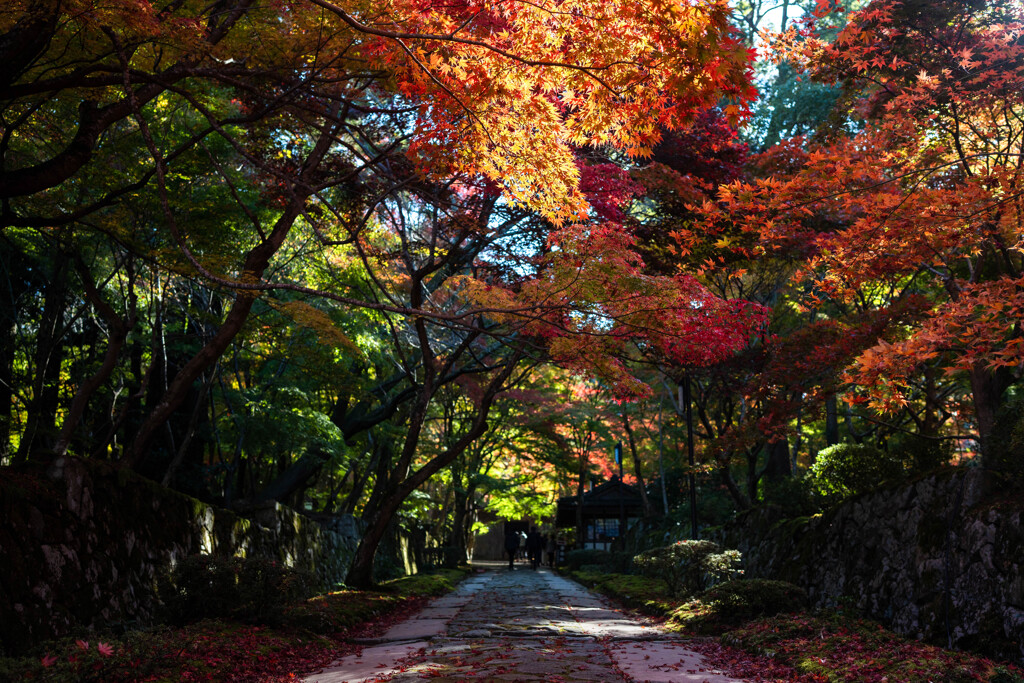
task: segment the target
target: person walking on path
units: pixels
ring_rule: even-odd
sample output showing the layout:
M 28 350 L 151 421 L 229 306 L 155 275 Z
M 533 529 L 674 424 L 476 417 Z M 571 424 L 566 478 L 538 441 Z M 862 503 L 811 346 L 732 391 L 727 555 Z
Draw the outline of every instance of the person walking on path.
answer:
M 547 557 L 546 557 L 548 566 L 551 568 L 555 568 L 555 559 L 557 551 L 557 543 L 555 534 L 552 533 L 547 536 L 545 549 Z
M 518 551 L 520 542 L 520 537 L 518 533 L 510 529 L 506 529 L 504 544 L 505 550 L 509 557 L 509 570 L 514 569 L 514 560 Z
M 541 560 L 541 555 L 545 544 L 544 539 L 535 526 L 531 528 L 527 537 L 526 544 L 526 550 L 533 570 L 537 570 Z

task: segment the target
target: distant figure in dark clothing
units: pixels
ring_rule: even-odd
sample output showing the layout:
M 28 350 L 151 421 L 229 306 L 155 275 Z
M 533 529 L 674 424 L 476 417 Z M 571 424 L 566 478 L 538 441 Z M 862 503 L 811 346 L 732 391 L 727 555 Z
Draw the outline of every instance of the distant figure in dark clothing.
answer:
M 551 534 L 547 536 L 545 549 L 547 557 L 547 563 L 549 567 L 554 568 L 555 566 L 555 559 L 557 551 L 557 542 L 555 534 Z
M 518 533 L 509 529 L 507 529 L 505 533 L 505 540 L 504 542 L 505 550 L 509 557 L 509 569 L 514 569 L 513 563 L 518 550 L 519 549 L 520 537 Z
M 541 554 L 545 546 L 544 538 L 535 527 L 532 527 L 527 537 L 526 544 L 526 550 L 529 557 L 532 569 L 536 570 L 540 564 L 541 560 Z

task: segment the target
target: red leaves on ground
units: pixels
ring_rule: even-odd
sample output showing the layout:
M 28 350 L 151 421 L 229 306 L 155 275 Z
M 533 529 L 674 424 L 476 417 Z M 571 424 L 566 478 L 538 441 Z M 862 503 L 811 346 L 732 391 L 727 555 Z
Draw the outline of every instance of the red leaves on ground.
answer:
M 71 641 L 65 649 L 71 655 L 48 654 L 20 673 L 22 680 L 44 680 L 68 676 L 111 683 L 141 683 L 147 681 L 220 681 L 224 683 L 283 683 L 296 680 L 299 675 L 322 668 L 344 656 L 361 653 L 362 645 L 355 641 L 379 636 L 393 625 L 421 609 L 430 598 L 346 591 L 321 597 L 304 605 L 302 613 L 285 615 L 286 625 L 278 628 L 240 624 L 226 621 L 207 620 L 178 629 L 160 629 L 131 635 L 115 643 L 98 642 L 93 651 L 85 640 Z
M 829 678 L 818 674 L 802 674 L 792 667 L 766 656 L 753 654 L 741 649 L 720 644 L 715 642 L 707 641 L 703 642 L 688 642 L 687 647 L 701 653 L 710 665 L 721 670 L 731 676 L 740 677 L 752 682 L 762 683 L 828 683 Z
M 804 614 L 791 614 L 751 622 L 725 636 L 741 647 L 734 647 L 713 643 L 693 644 L 694 648 L 707 656 L 710 662 L 733 675 L 756 681 L 819 683 L 846 681 L 861 683 L 884 683 L 944 680 L 989 681 L 1000 669 L 1019 676 L 1018 671 L 1011 665 L 1000 666 L 987 658 L 968 653 L 951 651 L 921 642 L 906 640 L 886 630 L 877 623 L 838 615 L 812 616 Z M 754 654 L 740 648 L 770 653 L 770 657 Z

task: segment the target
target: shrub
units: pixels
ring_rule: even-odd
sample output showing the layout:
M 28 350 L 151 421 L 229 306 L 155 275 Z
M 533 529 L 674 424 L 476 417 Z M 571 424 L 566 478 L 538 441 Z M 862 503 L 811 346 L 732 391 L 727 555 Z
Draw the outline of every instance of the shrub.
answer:
M 816 489 L 810 477 L 786 477 L 775 481 L 765 482 L 764 493 L 765 502 L 779 509 L 786 518 L 793 518 L 811 515 L 821 511 L 822 498 Z
M 1024 683 L 1024 677 L 1018 672 L 1013 671 L 1004 666 L 997 666 L 993 671 L 993 676 L 989 679 L 989 683 Z
M 880 482 L 901 477 L 905 471 L 900 459 L 866 444 L 841 443 L 824 449 L 818 453 L 815 461 L 808 474 L 812 486 L 827 502 L 836 502 L 876 488 Z
M 612 553 L 604 550 L 584 549 L 575 549 L 567 552 L 566 557 L 566 565 L 570 571 L 575 571 L 580 569 L 584 565 L 593 565 L 610 566 L 612 563 Z
M 592 570 L 597 569 L 606 573 L 618 573 L 625 574 L 632 573 L 634 568 L 633 563 L 634 557 L 632 553 L 623 551 L 611 551 L 588 549 L 569 550 L 566 556 L 566 566 L 571 571 L 578 571 L 587 566 Z
M 615 573 L 626 574 L 632 573 L 634 569 L 634 553 L 625 551 L 615 551 L 611 553 L 611 564 L 612 568 Z
M 312 574 L 284 566 L 280 563 L 259 559 L 194 555 L 184 559 L 158 583 L 158 594 L 163 605 L 164 617 L 168 622 L 178 625 L 190 623 L 206 618 L 227 618 L 256 623 L 273 623 L 279 620 L 285 605 L 310 598 L 317 584 Z
M 634 563 L 644 575 L 664 580 L 672 597 L 692 596 L 700 593 L 708 586 L 730 578 L 739 573 L 740 553 L 736 550 L 723 550 L 718 544 L 705 540 L 683 540 L 670 545 L 648 550 L 634 557 Z
M 953 455 L 953 445 L 951 441 L 947 440 L 930 439 L 916 434 L 898 434 L 889 439 L 889 447 L 892 452 L 898 453 L 901 459 L 912 473 L 928 472 L 947 464 Z
M 806 607 L 808 599 L 806 592 L 798 586 L 782 581 L 763 579 L 741 579 L 727 581 L 712 587 L 701 598 L 701 602 L 710 607 L 719 619 L 735 623 L 759 617 L 799 611 Z
M 661 579 L 636 575 L 629 575 L 582 569 L 570 575 L 573 579 L 631 607 L 638 608 L 645 613 L 655 616 L 664 616 L 675 606 L 669 602 L 664 582 Z
M 359 624 L 369 621 L 398 607 L 408 600 L 406 596 L 365 591 L 342 590 L 321 595 L 286 608 L 282 620 L 284 626 L 291 629 L 297 629 L 315 634 L 330 636 L 345 632 Z
M 1020 671 L 1012 666 L 997 666 L 995 662 L 975 655 L 947 650 L 918 641 L 901 638 L 868 620 L 854 619 L 829 611 L 814 613 L 784 614 L 752 621 L 731 630 L 721 638 L 724 644 L 756 653 L 769 655 L 772 660 L 792 667 L 810 679 L 833 682 L 844 681 L 886 681 L 905 683 L 930 681 L 934 683 L 966 683 L 970 681 L 994 683 L 1019 683 Z

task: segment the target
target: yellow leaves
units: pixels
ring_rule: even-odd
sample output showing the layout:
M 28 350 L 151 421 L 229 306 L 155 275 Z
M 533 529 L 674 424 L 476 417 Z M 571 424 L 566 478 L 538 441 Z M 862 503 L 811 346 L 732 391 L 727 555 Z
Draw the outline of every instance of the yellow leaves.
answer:
M 402 92 L 423 104 L 423 137 L 414 146 L 424 169 L 446 175 L 451 172 L 480 173 L 501 184 L 510 200 L 537 210 L 551 221 L 563 222 L 585 214 L 586 208 L 577 192 L 574 166 L 568 162 L 573 145 L 613 146 L 632 156 L 647 156 L 658 139 L 660 126 L 684 124 L 696 109 L 714 104 L 724 96 L 742 97 L 747 87 L 745 50 L 729 36 L 727 4 L 722 0 L 695 3 L 660 0 L 650 7 L 627 0 L 564 0 L 560 2 L 506 2 L 484 9 L 477 19 L 453 6 L 423 8 L 422 3 L 396 0 L 389 9 L 390 25 L 403 27 L 403 42 L 382 40 L 377 45 L 376 64 L 391 71 Z M 726 112 L 735 121 L 743 112 L 735 103 Z M 433 35 L 431 40 L 411 38 L 409 34 Z M 446 126 L 432 125 L 431 119 L 446 122 Z
M 515 310 L 523 306 L 517 299 L 515 293 L 507 289 L 489 284 L 471 276 L 457 276 L 450 279 L 446 285 L 450 296 L 458 296 L 467 304 L 490 312 L 488 316 L 499 322 L 514 319 L 513 315 L 502 312 Z
M 441 55 L 435 52 L 426 56 L 425 61 L 430 70 L 440 72 L 441 74 L 445 74 L 450 71 L 450 67 L 441 56 Z
M 358 357 L 362 356 L 362 350 L 346 336 L 335 324 L 325 312 L 301 301 L 280 301 L 268 298 L 267 303 L 277 310 L 288 316 L 296 323 L 315 332 L 321 344 L 344 351 L 349 354 Z

